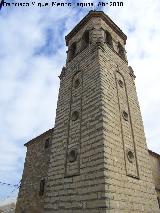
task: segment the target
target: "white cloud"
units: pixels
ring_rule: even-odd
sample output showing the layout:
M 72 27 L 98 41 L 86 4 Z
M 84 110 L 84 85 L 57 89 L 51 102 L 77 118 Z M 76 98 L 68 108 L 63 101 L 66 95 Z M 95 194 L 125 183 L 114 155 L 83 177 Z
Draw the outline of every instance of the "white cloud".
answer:
M 34 137 L 53 126 L 57 102 L 59 82 L 58 76 L 60 73 L 62 66 L 65 64 L 66 50 L 64 46 L 65 42 L 64 38 L 67 27 L 66 23 L 70 23 L 75 12 L 70 9 L 61 9 L 61 13 L 57 10 L 48 9 L 48 14 L 46 10 L 40 11 L 37 9 L 28 10 L 22 9 L 13 9 L 4 14 L 0 18 L 1 31 L 0 50 L 0 62 L 1 66 L 0 73 L 0 89 L 1 93 L 0 100 L 0 141 L 1 145 L 0 154 L 0 181 L 16 184 L 21 178 L 25 153 L 25 149 L 23 148 L 23 144 L 33 137 Z M 46 33 L 48 29 L 53 29 L 54 38 L 53 43 L 47 44 L 47 40 Z M 8 190 L 3 188 L 0 185 L 0 203 L 2 198 L 8 196 Z M 45 45 L 50 45 L 54 54 L 50 55 L 46 52 L 41 52 L 46 48 Z M 41 50 L 38 55 L 36 52 L 39 48 Z
M 22 174 L 26 148 L 22 147 L 24 143 L 46 130 L 54 126 L 55 115 L 57 103 L 59 84 L 58 74 L 59 75 L 63 66 L 65 65 L 66 57 L 65 36 L 75 24 L 79 21 L 82 16 L 83 10 L 79 12 L 75 9 L 67 7 L 63 8 L 17 8 L 11 7 L 13 8 L 2 8 L 2 12 L 0 15 L 1 37 L 0 42 L 0 89 L 1 93 L 0 98 L 0 141 L 1 145 L 0 154 L 0 181 L 14 184 L 19 182 Z M 0 204 L 3 197 L 8 196 L 8 190 L 0 185 Z

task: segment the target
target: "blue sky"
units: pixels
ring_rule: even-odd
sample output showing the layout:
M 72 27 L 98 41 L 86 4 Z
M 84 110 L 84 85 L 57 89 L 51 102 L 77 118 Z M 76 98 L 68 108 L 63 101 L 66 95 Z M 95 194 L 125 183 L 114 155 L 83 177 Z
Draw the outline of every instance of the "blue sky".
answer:
M 46 130 L 53 127 L 55 116 L 59 85 L 59 80 L 58 76 L 66 61 L 66 56 L 65 35 L 93 8 L 63 7 L 59 8 L 55 7 L 40 8 L 36 7 L 31 7 L 27 8 L 23 7 L 12 7 L 8 8 L 3 8 L 0 12 L 0 92 L 0 142 L 1 146 L 0 153 L 0 181 L 16 184 L 20 181 L 22 173 L 26 150 L 23 146 L 24 143 Z M 103 9 L 111 18 L 124 32 L 128 37 L 126 48 L 129 64 L 135 70 L 137 91 L 143 118 L 148 147 L 154 151 L 160 153 L 160 141 L 159 137 L 160 131 L 160 86 L 159 81 L 160 77 L 160 73 L 159 69 L 160 65 L 160 27 L 159 23 L 160 17 L 160 0 L 149 0 L 124 0 L 124 7 L 104 7 Z M 4 199 L 14 188 L 0 185 L 0 204 L 4 203 Z M 82 2 L 99 2 L 97 1 L 87 1 L 83 0 Z M 12 194 L 12 198 L 16 196 L 16 192 Z M 5 202 L 11 201 L 6 198 Z

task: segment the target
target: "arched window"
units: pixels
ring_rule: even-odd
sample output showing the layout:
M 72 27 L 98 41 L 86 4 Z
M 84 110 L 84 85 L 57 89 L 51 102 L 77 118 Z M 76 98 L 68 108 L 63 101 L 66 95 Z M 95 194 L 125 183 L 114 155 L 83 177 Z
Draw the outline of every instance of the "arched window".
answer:
M 83 35 L 82 38 L 81 48 L 82 50 L 86 48 L 89 44 L 89 30 L 86 30 Z
M 45 142 L 44 148 L 46 148 L 44 149 L 49 148 L 50 144 L 50 138 L 47 138 L 45 141 Z
M 40 182 L 39 196 L 43 196 L 44 194 L 45 183 L 45 179 L 42 179 Z
M 69 60 L 71 60 L 75 57 L 76 53 L 77 45 L 75 41 L 70 47 L 69 52 Z
M 120 56 L 124 59 L 125 59 L 125 50 L 122 45 L 118 42 L 118 52 Z
M 106 42 L 109 46 L 113 47 L 112 38 L 111 34 L 107 31 L 105 31 L 105 40 Z

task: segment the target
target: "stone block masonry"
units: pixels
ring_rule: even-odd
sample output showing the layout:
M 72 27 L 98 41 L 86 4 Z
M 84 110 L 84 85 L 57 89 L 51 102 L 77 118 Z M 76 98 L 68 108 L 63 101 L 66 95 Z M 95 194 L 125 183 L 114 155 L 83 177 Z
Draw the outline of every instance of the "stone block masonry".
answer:
M 44 133 L 28 142 L 24 145 L 27 147 L 27 152 L 24 167 L 23 174 L 19 191 L 15 212 L 18 213 L 42 213 L 44 212 L 43 208 L 44 206 L 45 192 L 45 183 L 47 178 L 47 174 L 50 156 L 51 146 L 51 140 L 53 132 L 53 128 Z
M 68 46 L 67 63 L 60 76 L 61 80 L 59 94 L 52 147 L 52 151 L 48 173 L 48 178 L 44 212 L 47 213 L 53 212 L 58 213 L 85 213 L 89 212 L 93 213 L 114 212 L 122 213 L 159 212 L 158 204 L 149 163 L 149 157 L 145 140 L 143 125 L 136 92 L 133 72 L 131 76 L 124 48 L 126 41 L 126 37 L 120 29 L 102 12 L 94 12 L 89 13 L 66 37 L 66 41 Z M 84 36 L 89 32 L 88 37 Z
M 57 107 L 54 131 L 48 159 L 44 172 L 36 173 L 32 176 L 30 166 L 33 163 L 35 170 L 41 165 L 36 166 L 38 158 L 32 159 L 33 153 L 28 150 L 26 159 L 25 168 L 22 180 L 23 183 L 19 193 L 16 213 L 22 213 L 21 209 L 28 213 L 96 213 L 160 213 L 157 197 L 160 191 L 155 192 L 155 184 L 153 180 L 142 120 L 134 81 L 135 77 L 132 68 L 128 64 L 125 47 L 127 37 L 115 23 L 106 15 L 102 12 L 94 11 L 90 11 L 81 21 L 66 37 L 66 43 L 68 47 L 66 67 L 63 67 L 60 77 L 60 86 Z M 45 188 L 43 187 L 44 183 L 40 184 L 40 192 L 43 193 L 43 200 L 39 197 L 35 201 L 38 190 L 37 183 L 46 176 Z M 41 155 L 41 149 L 34 148 L 36 156 Z M 156 186 L 158 186 L 156 177 Z M 28 184 L 32 183 L 32 187 Z

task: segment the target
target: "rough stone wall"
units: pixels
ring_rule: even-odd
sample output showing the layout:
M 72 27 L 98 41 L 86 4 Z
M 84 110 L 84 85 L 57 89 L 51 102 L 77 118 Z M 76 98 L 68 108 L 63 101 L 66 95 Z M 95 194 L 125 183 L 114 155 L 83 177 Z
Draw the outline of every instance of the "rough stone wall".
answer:
M 45 148 L 45 144 L 46 140 L 47 139 L 52 137 L 53 129 L 51 129 L 46 132 L 32 140 L 26 144 L 27 150 L 23 174 L 19 191 L 16 207 L 16 213 L 43 213 L 44 201 L 45 196 L 45 192 L 44 190 L 44 195 L 39 195 L 40 189 L 40 181 L 43 179 L 47 179 L 47 172 L 49 163 L 50 151 L 50 146 L 47 148 Z
M 117 49 L 114 50 L 106 45 L 103 36 L 102 24 L 99 18 L 93 18 L 85 29 L 90 28 L 90 44 L 85 50 L 81 51 L 79 42 L 75 58 L 69 61 L 61 79 L 54 134 L 48 176 L 47 190 L 45 202 L 45 213 L 53 212 L 62 213 L 80 213 L 84 212 L 101 213 L 106 212 L 129 213 L 133 212 L 138 213 L 143 212 L 148 213 L 159 212 L 157 199 L 149 162 L 149 157 L 145 139 L 143 125 L 133 77 L 129 74 L 129 70 L 126 59 L 124 61 L 117 53 Z M 84 29 L 81 29 L 71 40 L 80 42 Z M 77 110 L 79 114 L 77 121 L 72 121 L 72 113 Z M 81 81 L 78 89 L 74 89 L 74 83 L 77 78 Z M 122 88 L 120 88 L 117 82 L 118 78 L 122 83 Z M 69 161 L 73 156 L 75 157 L 74 161 Z M 70 155 L 74 149 L 74 155 Z M 114 44 L 119 44 L 117 40 Z M 122 118 L 122 111 L 126 112 L 124 113 Z
M 152 170 L 153 177 L 154 181 L 157 194 L 157 196 L 159 199 L 159 204 L 160 202 L 160 156 L 157 154 L 149 150 L 150 158 L 150 159 Z

